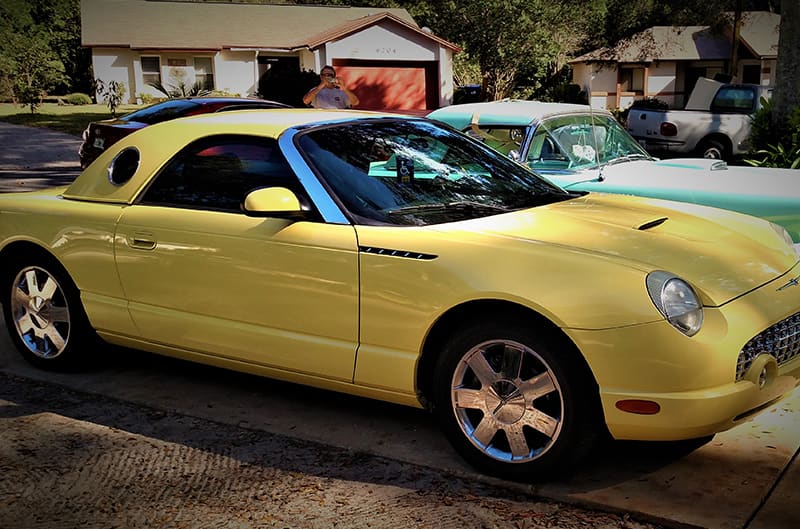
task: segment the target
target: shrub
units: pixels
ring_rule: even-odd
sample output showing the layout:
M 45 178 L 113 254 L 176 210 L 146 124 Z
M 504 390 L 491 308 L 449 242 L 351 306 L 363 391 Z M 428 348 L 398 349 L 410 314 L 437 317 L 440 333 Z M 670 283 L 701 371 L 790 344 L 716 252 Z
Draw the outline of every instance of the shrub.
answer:
M 89 95 L 82 93 L 74 93 L 70 94 L 64 97 L 65 102 L 71 105 L 85 105 L 92 104 L 92 100 Z
M 98 96 L 102 97 L 113 117 L 116 115 L 116 109 L 123 101 L 126 91 L 125 83 L 113 80 L 106 83 L 98 78 L 95 82 Z
M 752 166 L 789 168 L 796 169 L 800 168 L 800 107 L 795 107 L 789 115 L 777 127 L 772 124 L 772 100 L 761 98 L 761 109 L 753 117 L 750 135 L 748 139 L 750 146 L 748 157 L 744 161 Z
M 209 95 L 213 96 L 222 97 L 241 97 L 241 94 L 233 92 L 226 88 L 227 89 L 216 89 L 211 91 Z
M 136 97 L 139 101 L 140 99 L 142 103 L 146 105 L 153 103 L 154 99 L 154 95 L 147 93 L 138 93 Z

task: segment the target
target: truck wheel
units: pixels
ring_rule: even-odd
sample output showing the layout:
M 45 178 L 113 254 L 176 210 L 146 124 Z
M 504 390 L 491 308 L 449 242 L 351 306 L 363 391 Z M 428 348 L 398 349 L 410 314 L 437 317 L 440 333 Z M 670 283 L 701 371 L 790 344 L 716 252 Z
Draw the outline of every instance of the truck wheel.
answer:
M 698 151 L 702 156 L 703 158 L 723 160 L 727 158 L 727 150 L 723 144 L 720 141 L 708 139 L 703 141 L 699 146 Z

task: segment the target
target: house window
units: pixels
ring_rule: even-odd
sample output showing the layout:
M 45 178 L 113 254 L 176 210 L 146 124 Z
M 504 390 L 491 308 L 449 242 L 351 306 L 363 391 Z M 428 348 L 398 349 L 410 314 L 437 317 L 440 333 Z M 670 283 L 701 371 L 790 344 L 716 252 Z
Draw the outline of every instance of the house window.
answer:
M 749 84 L 760 84 L 761 80 L 761 68 L 760 64 L 746 64 L 742 66 L 742 82 Z
M 214 90 L 214 79 L 212 67 L 212 60 L 208 57 L 194 57 L 195 82 L 202 90 Z
M 644 92 L 644 68 L 622 68 L 619 75 L 620 89 L 621 92 L 633 92 L 641 94 Z
M 143 80 L 146 85 L 157 84 L 161 84 L 160 57 L 141 57 L 141 64 L 143 76 Z

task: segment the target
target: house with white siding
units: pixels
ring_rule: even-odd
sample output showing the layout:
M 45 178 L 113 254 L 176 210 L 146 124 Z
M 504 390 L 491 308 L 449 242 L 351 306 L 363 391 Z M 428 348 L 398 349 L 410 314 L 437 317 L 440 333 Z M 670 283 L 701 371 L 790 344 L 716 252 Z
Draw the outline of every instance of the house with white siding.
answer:
M 163 97 L 150 83 L 160 83 L 166 87 L 201 83 L 204 88 L 246 96 L 256 94 L 260 77 L 272 68 L 290 67 L 318 72 L 326 63 L 332 65 L 361 101 L 359 108 L 369 109 L 423 110 L 436 108 L 451 103 L 454 89 L 452 57 L 459 47 L 434 35 L 426 28 L 420 28 L 405 9 L 364 8 L 333 6 L 215 2 L 196 2 L 176 0 L 81 0 L 82 45 L 91 49 L 94 78 L 107 83 L 112 80 L 124 83 L 130 103 L 145 96 Z
M 732 28 L 720 31 L 707 26 L 655 26 L 635 35 L 611 47 L 593 51 L 570 61 L 573 67 L 573 82 L 579 85 L 589 95 L 591 105 L 596 108 L 621 109 L 629 107 L 634 100 L 653 97 L 663 100 L 673 108 L 683 108 L 698 78 L 703 77 L 712 78 L 727 71 L 732 55 Z M 774 85 L 777 58 L 780 14 L 753 11 L 742 13 L 737 67 L 733 81 L 770 86 Z

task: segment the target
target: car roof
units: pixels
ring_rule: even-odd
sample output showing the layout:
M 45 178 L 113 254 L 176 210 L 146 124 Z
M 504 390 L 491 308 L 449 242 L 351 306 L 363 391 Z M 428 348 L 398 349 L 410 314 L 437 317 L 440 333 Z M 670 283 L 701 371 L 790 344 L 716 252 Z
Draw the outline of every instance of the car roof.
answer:
M 503 100 L 500 101 L 451 105 L 437 110 L 427 115 L 428 118 L 442 121 L 460 130 L 467 129 L 476 117 L 477 124 L 485 126 L 496 125 L 527 126 L 542 119 L 554 115 L 579 112 L 584 113 L 589 111 L 607 114 L 607 111 L 592 109 L 587 105 L 521 100 Z
M 272 138 L 277 138 L 289 128 L 367 118 L 398 117 L 405 119 L 416 119 L 395 114 L 365 111 L 349 110 L 291 109 L 253 109 L 198 115 L 161 122 L 138 130 L 117 142 L 104 152 L 85 170 L 81 173 L 65 191 L 63 197 L 70 199 L 119 203 L 131 203 L 141 188 L 148 182 L 148 177 L 183 147 L 200 138 L 215 135 L 242 134 Z M 139 165 L 133 177 L 121 186 L 110 182 L 108 174 L 109 165 L 118 153 L 129 147 L 137 149 L 140 153 Z

